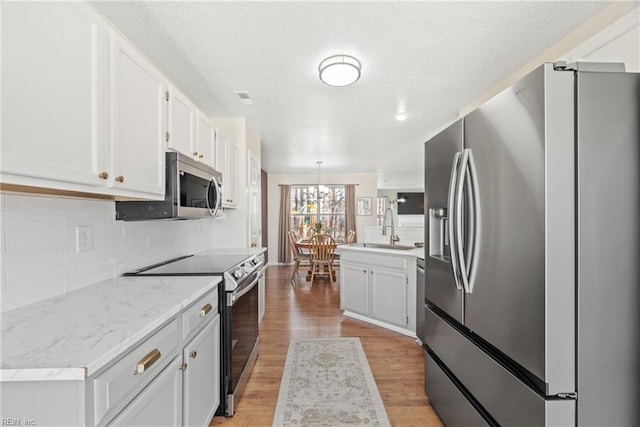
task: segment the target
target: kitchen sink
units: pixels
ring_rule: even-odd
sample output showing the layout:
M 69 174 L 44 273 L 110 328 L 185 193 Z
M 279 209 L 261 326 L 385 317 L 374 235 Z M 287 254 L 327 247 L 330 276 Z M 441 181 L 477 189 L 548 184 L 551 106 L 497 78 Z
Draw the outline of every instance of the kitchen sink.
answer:
M 387 249 L 396 250 L 407 250 L 414 249 L 417 247 L 413 246 L 399 245 L 394 245 L 379 243 L 359 243 L 352 245 L 355 246 L 369 248 Z

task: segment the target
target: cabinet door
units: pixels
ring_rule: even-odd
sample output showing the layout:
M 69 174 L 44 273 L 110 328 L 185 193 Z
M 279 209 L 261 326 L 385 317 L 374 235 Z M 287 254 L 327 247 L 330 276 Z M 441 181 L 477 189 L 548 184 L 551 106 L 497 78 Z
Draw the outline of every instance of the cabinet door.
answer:
M 182 371 L 180 370 L 181 358 L 178 357 L 166 367 L 118 416 L 107 425 L 114 426 L 182 426 Z
M 227 191 L 225 198 L 227 201 L 227 207 L 234 208 L 238 206 L 238 181 L 239 159 L 239 150 L 237 145 L 232 141 L 229 142 L 228 152 L 227 181 L 226 187 Z
M 249 228 L 248 233 L 251 247 L 261 246 L 262 240 L 262 234 L 261 229 L 262 225 L 261 206 L 260 168 L 260 160 L 255 157 L 250 151 L 248 157 L 249 172 L 248 176 L 249 182 L 249 198 L 248 202 L 249 220 Z
M 379 269 L 371 269 L 370 273 L 371 293 L 371 317 L 404 328 L 408 327 L 407 308 L 407 289 L 408 281 L 406 273 L 398 271 Z
M 369 316 L 369 268 L 360 265 L 347 263 L 343 261 L 340 268 L 341 309 Z
M 189 343 L 184 349 L 183 355 L 186 366 L 184 377 L 184 426 L 204 426 L 209 424 L 220 402 L 220 316 L 218 315 L 209 322 Z
M 222 173 L 223 177 L 223 182 L 226 186 L 227 173 L 228 163 L 228 158 L 229 140 L 219 133 L 216 135 L 215 146 L 215 169 Z
M 3 175 L 3 181 L 17 183 L 20 176 L 91 185 L 107 185 L 99 176 L 106 168 L 105 113 L 105 94 L 106 28 L 101 20 L 87 4 L 76 2 L 1 2 L 2 95 L 1 100 L 1 137 L 2 151 L 1 170 L 3 174 L 13 174 L 8 178 Z
M 195 133 L 196 109 L 189 99 L 175 88 L 170 87 L 169 92 L 168 110 L 169 118 L 168 129 L 169 133 L 168 148 L 172 149 L 192 158 L 195 152 Z
M 163 200 L 165 191 L 164 178 L 164 142 L 167 118 L 165 93 L 168 88 L 165 79 L 135 48 L 113 31 L 110 38 L 110 132 L 113 184 L 115 188 L 136 191 L 156 195 Z
M 196 149 L 194 152 L 194 158 L 214 168 L 215 168 L 214 156 L 215 146 L 215 129 L 204 115 L 199 110 L 197 113 Z

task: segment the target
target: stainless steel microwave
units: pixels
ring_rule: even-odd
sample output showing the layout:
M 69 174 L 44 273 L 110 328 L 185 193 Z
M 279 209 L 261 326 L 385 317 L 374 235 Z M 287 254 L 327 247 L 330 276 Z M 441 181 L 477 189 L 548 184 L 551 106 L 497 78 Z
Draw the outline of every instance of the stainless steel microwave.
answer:
M 164 201 L 130 201 L 116 202 L 116 220 L 185 219 L 194 219 L 217 216 L 221 212 L 222 192 L 222 177 L 221 173 L 203 164 L 174 152 L 166 152 L 166 189 Z

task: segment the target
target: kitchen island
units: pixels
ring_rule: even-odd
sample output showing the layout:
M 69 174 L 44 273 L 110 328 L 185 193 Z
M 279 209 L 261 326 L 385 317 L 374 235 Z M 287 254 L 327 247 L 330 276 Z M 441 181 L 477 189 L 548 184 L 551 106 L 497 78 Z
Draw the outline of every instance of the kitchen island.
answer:
M 218 373 L 217 377 L 203 386 L 219 396 L 219 353 L 218 277 L 118 277 L 4 313 L 1 317 L 2 323 L 0 371 L 1 406 L 3 419 L 31 420 L 38 425 L 103 425 L 110 422 L 133 423 L 165 416 L 181 425 L 185 417 L 195 414 L 207 418 L 212 408 L 192 408 L 186 400 L 183 405 L 183 379 L 186 388 L 197 383 L 186 377 L 193 374 L 204 377 L 202 371 L 206 369 Z M 190 372 L 185 359 L 191 352 L 183 351 L 196 345 L 203 358 L 189 360 Z
M 416 329 L 416 261 L 418 257 L 424 257 L 424 248 L 406 246 L 363 243 L 339 246 L 340 260 L 340 290 L 341 308 L 346 316 L 360 320 L 410 336 L 415 337 Z

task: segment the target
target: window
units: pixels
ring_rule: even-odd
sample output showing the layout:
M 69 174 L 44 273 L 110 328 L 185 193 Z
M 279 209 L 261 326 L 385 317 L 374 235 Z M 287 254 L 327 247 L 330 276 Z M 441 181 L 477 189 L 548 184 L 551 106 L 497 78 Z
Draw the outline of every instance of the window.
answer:
M 321 232 L 327 232 L 337 241 L 345 241 L 345 185 L 291 185 L 290 194 L 290 230 L 295 231 L 301 239 L 308 239 L 314 234 L 316 229 L 320 227 Z
M 377 222 L 378 226 L 382 226 L 383 224 L 385 211 L 387 206 L 388 198 L 387 196 L 377 197 Z

